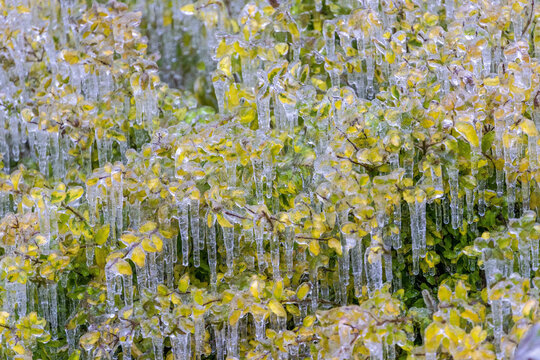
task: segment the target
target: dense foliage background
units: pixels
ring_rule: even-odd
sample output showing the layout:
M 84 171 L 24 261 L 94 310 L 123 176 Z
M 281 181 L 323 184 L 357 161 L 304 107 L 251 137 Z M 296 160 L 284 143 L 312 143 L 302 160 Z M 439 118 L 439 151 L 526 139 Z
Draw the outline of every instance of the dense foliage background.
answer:
M 326 1 L 156 0 L 100 3 L 77 0 L 0 0 L 0 254 L 0 356 L 4 359 L 369 359 L 510 359 L 523 336 L 539 317 L 539 206 L 540 46 L 539 5 L 527 0 L 330 0 Z

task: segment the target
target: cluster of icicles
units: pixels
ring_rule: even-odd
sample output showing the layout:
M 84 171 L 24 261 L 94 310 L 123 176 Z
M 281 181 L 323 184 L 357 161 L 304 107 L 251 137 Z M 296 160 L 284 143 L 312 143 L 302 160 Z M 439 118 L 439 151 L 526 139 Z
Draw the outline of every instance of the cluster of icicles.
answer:
M 250 260 L 263 273 L 269 259 L 274 279 L 293 275 L 294 261 L 305 262 L 306 252 L 294 253 L 294 228 L 287 228 L 283 245 L 264 221 L 255 222 L 253 230 L 237 230 L 217 225 L 207 226 L 206 211 L 196 199 L 177 199 L 181 249 L 176 249 L 176 242 L 165 239 L 163 252 L 149 254 L 145 266 L 137 272 L 139 290 L 156 291 L 158 284 L 174 285 L 173 266 L 179 261 L 187 267 L 192 256 L 195 268 L 201 265 L 201 252 L 206 251 L 211 274 L 210 281 L 212 289 L 217 288 L 218 242 L 223 242 L 228 277 L 234 276 L 235 261 L 240 255 L 241 241 L 256 243 L 257 257 Z M 358 295 L 365 282 L 371 292 L 381 288 L 384 281 L 392 283 L 397 290 L 401 279 L 392 275 L 392 255 L 390 251 L 381 252 L 371 250 L 381 244 L 386 249 L 400 249 L 402 245 L 401 231 L 392 233 L 384 229 L 391 224 L 401 230 L 403 208 L 399 204 L 390 216 L 384 210 L 377 213 L 377 226 L 371 232 L 372 244 L 365 250 L 360 240 L 344 235 L 343 256 L 339 257 L 334 293 L 337 302 L 347 305 L 347 288 L 351 280 Z M 414 274 L 418 274 L 420 260 L 426 253 L 426 213 L 428 205 L 433 206 L 437 230 L 450 223 L 453 229 L 461 228 L 464 221 L 474 228 L 476 215 L 483 216 L 486 210 L 486 181 L 479 181 L 475 188 L 460 192 L 459 181 L 460 174 L 457 165 L 430 174 L 431 182 L 441 196 L 430 203 L 425 199 L 408 203 Z M 0 113 L 0 147 L 6 172 L 10 172 L 10 162 L 18 162 L 23 155 L 33 157 L 44 177 L 63 178 L 69 167 L 69 149 L 75 146 L 71 140 L 40 128 L 35 121 L 26 121 L 22 115 L 2 109 Z M 528 136 L 528 146 L 522 145 L 520 130 L 511 128 L 515 115 L 532 106 L 518 98 L 504 105 L 504 112 L 510 115 L 495 122 L 495 159 L 504 159 L 505 167 L 496 171 L 497 196 L 506 195 L 510 219 L 529 210 L 530 180 L 525 173 L 520 180 L 513 175 L 521 159 L 527 152 L 531 171 L 538 171 L 538 136 Z M 123 164 L 112 164 L 112 140 L 95 135 L 100 167 L 111 167 L 109 172 L 99 173 L 97 184 L 86 187 L 86 201 L 89 209 L 91 225 L 98 225 L 102 217 L 112 230 L 109 241 L 114 242 L 128 228 L 137 229 L 141 222 L 141 203 L 124 200 Z M 347 31 L 345 17 L 324 24 L 325 51 L 328 58 L 336 59 L 336 35 L 342 48 L 352 47 L 355 42 L 359 55 L 366 64 L 366 71 L 346 74 L 357 99 L 373 99 L 379 89 L 373 74 L 375 66 L 381 67 L 391 84 L 406 88 L 406 76 L 390 76 L 401 62 L 398 56 L 393 66 L 384 62 L 384 57 L 371 46 L 372 40 L 360 32 Z M 268 82 L 262 60 L 242 64 L 242 77 L 248 87 L 255 88 L 258 79 L 264 84 L 256 95 L 259 128 L 265 132 L 272 127 L 272 112 L 275 126 L 284 131 L 293 131 L 299 117 L 296 104 L 313 96 L 315 89 L 305 86 L 285 102 L 279 95 L 285 80 L 276 76 L 273 83 Z M 520 59 L 520 69 L 512 69 L 517 87 L 527 89 L 531 87 L 532 70 L 527 55 L 529 43 L 526 32 L 522 40 L 510 45 L 506 52 L 499 46 L 485 46 L 479 59 L 474 59 L 472 73 L 452 74 L 445 66 L 438 69 L 436 74 L 445 92 L 449 92 L 451 86 L 458 87 L 461 77 L 470 76 L 480 85 L 480 79 L 495 76 L 504 64 Z M 156 1 L 144 5 L 149 11 L 150 36 L 159 39 L 149 44 L 161 44 L 165 70 L 172 67 L 177 53 L 171 44 L 178 42 L 184 30 L 202 38 L 199 22 L 179 11 L 183 4 L 174 4 L 173 23 L 180 27 L 163 25 L 164 2 Z M 51 71 L 70 74 L 70 85 L 86 98 L 94 101 L 114 90 L 114 82 L 109 72 L 86 73 L 82 65 L 57 64 L 58 54 L 51 34 L 44 32 L 43 37 Z M 56 309 L 66 309 L 59 303 L 65 300 L 54 283 L 34 289 L 32 283 L 20 284 L 5 281 L 7 304 L 19 303 L 19 316 L 33 309 L 26 309 L 27 295 L 37 292 L 41 312 L 55 330 L 66 321 L 67 314 L 58 314 Z M 134 286 L 131 276 L 119 276 L 111 271 L 106 273 L 107 303 L 111 312 L 118 310 L 117 298 L 123 297 L 125 306 L 133 305 Z M 13 15 L 20 25 L 4 24 L 22 29 L 12 51 L 13 70 L 22 85 L 31 65 L 25 61 L 23 35 L 28 24 L 37 19 L 35 13 Z M 275 175 L 271 159 L 252 161 L 255 197 L 260 204 L 270 197 Z M 217 357 L 222 360 L 226 354 L 237 356 L 239 332 L 238 325 L 214 330 Z M 310 271 L 312 313 L 320 307 L 320 300 L 331 300 L 330 279 L 321 279 L 315 266 Z M 157 114 L 155 92 L 135 92 L 137 123 L 142 124 Z M 223 29 L 221 18 L 217 27 L 209 27 L 199 49 L 209 68 L 216 67 L 211 57 L 217 44 L 216 34 Z M 375 27 L 371 36 L 382 44 L 388 43 L 382 34 L 396 19 L 380 10 L 378 0 L 359 3 L 379 15 L 382 27 Z M 191 334 L 170 336 L 173 352 L 178 360 L 191 357 Z M 407 177 L 412 178 L 415 171 L 413 150 L 390 159 L 392 169 L 403 169 Z M 4 96 L 13 97 L 21 89 L 22 102 L 27 95 L 24 87 L 8 80 L 13 76 L 0 67 L 0 79 Z M 511 267 L 484 254 L 488 286 L 492 286 L 496 273 L 508 273 Z M 40 230 L 49 240 L 55 236 L 49 207 L 40 210 Z M 503 302 L 495 300 L 490 302 L 494 316 L 495 336 L 499 341 L 502 336 Z M 225 95 L 229 80 L 217 76 L 214 85 L 220 112 L 225 113 Z M 456 5 L 452 0 L 428 2 L 430 12 L 445 11 L 447 19 L 452 19 Z M 194 353 L 201 353 L 204 341 L 204 317 L 195 319 Z M 2 217 L 15 209 L 9 196 L 0 192 L 0 210 Z M 124 359 L 129 358 L 133 333 L 121 335 Z M 340 72 L 329 70 L 333 94 L 340 94 Z M 163 358 L 164 338 L 153 337 L 155 359 Z M 522 15 L 513 18 L 514 33 L 520 34 L 524 26 Z M 382 343 L 371 346 L 373 359 L 383 359 Z M 500 39 L 501 34 L 490 34 L 479 27 L 474 42 L 480 37 Z M 256 338 L 262 340 L 266 323 L 264 318 L 257 322 Z M 59 14 L 65 18 L 76 13 L 76 6 L 70 3 Z M 533 271 L 538 267 L 538 249 L 531 247 L 530 254 Z M 475 86 L 461 89 L 460 97 L 467 98 L 476 92 Z M 76 27 L 64 20 L 65 33 L 78 34 Z M 240 14 L 244 2 L 232 1 L 231 10 Z M 74 330 L 67 330 L 69 346 L 76 347 Z M 93 247 L 87 247 L 87 259 L 90 266 L 93 262 Z M 236 186 L 235 164 L 230 164 L 231 181 Z M 538 128 L 540 118 L 535 111 L 532 118 Z M 317 155 L 324 155 L 327 146 L 319 146 Z M 118 142 L 122 153 L 128 148 L 126 142 Z M 481 114 L 467 113 L 461 115 L 479 119 Z M 480 148 L 473 150 L 476 161 L 481 157 Z M 344 224 L 349 216 L 341 213 L 340 223 Z M 385 351 L 386 358 L 393 359 L 394 351 Z M 299 47 L 290 49 L 299 60 Z M 86 166 L 89 175 L 93 170 L 88 159 Z M 284 324 L 277 323 L 270 325 L 280 330 Z M 407 11 L 405 17 L 413 19 L 415 14 Z M 294 359 L 299 354 L 296 348 L 290 355 Z M 66 37 L 60 37 L 60 45 L 66 44 Z M 476 128 L 481 142 L 482 127 Z M 281 275 L 283 257 L 286 273 Z M 444 186 L 443 171 L 449 187 Z M 510 139 L 507 146 L 502 146 L 506 138 Z M 205 11 L 219 11 L 210 6 Z M 266 253 L 267 243 L 270 249 L 270 257 Z M 472 18 L 466 27 L 474 26 Z M 107 175 L 112 185 L 107 186 Z M 235 216 L 228 221 L 235 223 Z

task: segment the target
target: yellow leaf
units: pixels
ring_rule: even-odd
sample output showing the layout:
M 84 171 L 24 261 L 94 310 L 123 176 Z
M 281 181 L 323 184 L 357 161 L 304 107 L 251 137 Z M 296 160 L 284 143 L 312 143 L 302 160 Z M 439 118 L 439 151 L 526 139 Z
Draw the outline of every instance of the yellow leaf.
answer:
M 257 298 L 258 300 L 259 296 L 259 281 L 257 280 L 255 280 L 251 283 L 250 287 L 250 291 L 253 297 Z
M 335 238 L 333 238 L 329 240 L 328 245 L 330 248 L 334 249 L 339 256 L 343 255 L 342 254 L 342 249 L 341 244 L 339 240 Z
M 467 309 L 461 313 L 461 317 L 465 319 L 469 320 L 474 323 L 476 323 L 480 322 L 480 318 L 479 318 L 478 314 L 469 309 Z
M 97 343 L 100 337 L 100 333 L 96 331 L 92 332 L 90 332 L 85 334 L 80 338 L 80 342 L 81 346 L 87 350 L 91 349 L 93 344 Z
M 63 57 L 65 61 L 72 65 L 76 64 L 79 62 L 79 58 L 78 54 L 75 51 L 65 50 L 63 52 Z
M 289 48 L 287 43 L 278 43 L 275 47 L 275 48 L 281 55 L 285 55 L 288 51 Z
M 128 245 L 138 240 L 138 237 L 133 234 L 129 233 L 125 234 L 124 233 L 121 237 L 121 241 L 125 244 Z
M 463 300 L 466 300 L 467 298 L 467 290 L 463 281 L 459 280 L 456 286 L 455 295 L 456 293 L 456 298 Z
M 302 283 L 298 288 L 296 294 L 298 300 L 302 300 L 306 297 L 310 290 L 310 284 L 308 283 Z
M 77 187 L 70 188 L 67 193 L 66 200 L 66 202 L 70 203 L 78 199 L 83 195 L 84 191 L 84 189 L 80 186 L 75 186 Z
M 231 60 L 230 56 L 225 56 L 219 61 L 218 65 L 218 69 L 222 71 L 228 76 L 231 76 Z
M 187 15 L 194 15 L 196 10 L 194 4 L 188 4 L 184 6 L 179 10 L 182 12 Z
M 283 281 L 276 281 L 274 285 L 274 297 L 279 300 L 280 299 L 282 298 L 283 292 Z
M 521 121 L 520 125 L 520 129 L 521 128 L 523 132 L 529 136 L 538 136 L 538 131 L 533 121 L 530 120 L 526 118 L 525 118 Z
M 118 271 L 120 274 L 129 276 L 132 275 L 132 271 L 131 267 L 128 262 L 127 262 L 124 260 L 119 260 L 116 265 L 116 267 Z
M 148 221 L 140 227 L 139 232 L 143 233 L 147 233 L 152 231 L 156 229 L 157 226 L 155 222 L 149 221 Z
M 498 86 L 500 82 L 498 76 L 496 76 L 492 78 L 485 78 L 484 81 L 484 85 L 487 86 Z
M 425 340 L 426 350 L 430 351 L 435 350 L 439 345 L 437 341 L 437 337 L 441 330 L 438 323 L 434 322 L 430 323 L 432 324 L 429 324 L 425 331 Z
M 475 343 L 477 343 L 477 344 L 482 342 L 486 339 L 487 335 L 487 331 L 483 330 L 482 329 L 480 326 L 475 326 L 471 331 L 471 333 L 470 333 Z
M 315 322 L 316 319 L 315 316 L 311 315 L 309 315 L 305 317 L 303 321 L 303 326 L 308 328 L 312 326 Z
M 452 292 L 447 285 L 444 284 L 440 286 L 438 292 L 438 298 L 440 302 L 448 302 L 451 300 L 452 296 Z
M 233 226 L 223 215 L 218 213 L 217 216 L 217 220 L 219 224 L 223 227 L 228 228 L 233 227 Z
M 18 13 L 29 13 L 30 11 L 29 7 L 28 7 L 24 5 L 20 5 L 16 7 Z
M 193 298 L 195 302 L 199 305 L 203 305 L 204 303 L 203 297 L 203 293 L 202 289 L 198 289 L 193 292 Z
M 178 288 L 180 292 L 185 293 L 187 290 L 189 286 L 190 282 L 189 274 L 187 273 L 181 277 L 179 281 Z
M 150 252 L 157 252 L 161 251 L 163 245 L 162 241 L 157 235 L 153 235 L 150 240 L 149 238 L 144 238 L 142 242 L 142 246 L 145 251 Z
M 136 246 L 133 250 L 131 254 L 131 260 L 140 268 L 144 267 L 145 262 L 146 253 L 142 250 L 140 246 Z
M 17 353 L 17 354 L 22 355 L 25 353 L 25 349 L 21 344 L 21 342 L 18 343 L 12 347 L 12 350 Z
M 280 317 L 287 317 L 287 314 L 284 308 L 281 303 L 274 299 L 271 299 L 268 304 L 268 306 L 273 313 Z
M 109 236 L 110 230 L 110 224 L 109 224 L 102 226 L 97 232 L 94 239 L 95 239 L 96 244 L 100 245 L 104 244 L 107 240 Z
M 472 124 L 468 122 L 464 121 L 457 121 L 455 127 L 458 132 L 474 147 L 478 147 L 479 145 L 479 140 L 477 135 L 476 130 Z
M 237 323 L 240 318 L 241 314 L 242 314 L 240 310 L 234 310 L 231 314 L 229 318 L 229 322 L 231 326 L 233 326 Z
M 314 256 L 318 256 L 320 252 L 320 248 L 319 241 L 317 240 L 313 240 L 309 243 L 309 247 L 310 253 Z

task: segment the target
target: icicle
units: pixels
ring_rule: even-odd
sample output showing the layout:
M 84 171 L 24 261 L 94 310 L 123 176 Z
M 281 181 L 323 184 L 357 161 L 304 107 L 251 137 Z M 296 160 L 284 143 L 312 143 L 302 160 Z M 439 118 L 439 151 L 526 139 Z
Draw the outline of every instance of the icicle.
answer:
M 482 179 L 481 178 L 478 182 L 477 194 L 478 198 L 478 213 L 480 216 L 484 216 L 486 208 L 485 193 L 486 180 Z
M 49 143 L 48 132 L 45 130 L 37 130 L 37 140 L 36 145 L 38 153 L 39 168 L 41 173 L 47 178 L 49 175 L 48 167 L 49 163 L 49 159 L 47 155 L 47 148 Z
M 323 35 L 325 42 L 326 54 L 327 52 L 327 57 L 331 58 L 335 56 L 335 33 L 336 27 L 333 21 L 328 20 L 324 22 L 323 29 Z
M 5 170 L 8 174 L 10 170 L 10 153 L 9 146 L 7 140 L 7 136 L 4 123 L 5 119 L 5 115 L 3 111 L 0 110 L 0 151 L 3 156 L 3 161 Z M 35 135 L 35 133 L 31 132 L 32 139 Z M 30 144 L 31 150 L 33 149 L 32 143 Z
M 194 266 L 199 268 L 200 264 L 200 250 L 199 246 L 200 244 L 199 221 L 199 199 L 191 199 L 190 217 L 191 227 L 191 232 L 193 243 L 193 248 Z
M 115 280 L 116 274 L 111 269 L 111 265 L 110 267 L 108 263 L 106 266 L 105 273 L 106 278 L 107 296 L 107 306 L 109 310 L 109 312 L 113 312 L 115 309 L 115 297 L 116 293 L 115 286 Z
M 534 271 L 538 270 L 539 266 L 539 241 L 534 239 L 531 239 L 531 243 L 530 247 L 531 251 L 531 266 L 533 271 Z
M 370 359 L 373 360 L 383 360 L 383 346 L 382 342 L 379 342 L 367 341 L 365 346 L 369 349 L 370 355 Z
M 256 97 L 257 109 L 258 120 L 258 124 L 260 129 L 266 132 L 270 130 L 270 96 L 268 92 L 267 86 L 265 86 L 259 90 Z
M 450 190 L 450 203 L 451 211 L 452 229 L 458 229 L 463 225 L 459 223 L 459 174 L 459 170 L 457 168 L 449 168 L 448 170 Z
M 349 282 L 349 271 L 350 263 L 349 250 L 347 246 L 342 246 L 342 255 L 338 257 L 339 273 L 338 272 L 339 279 L 338 285 L 340 288 L 341 296 L 342 294 L 341 302 L 342 306 L 347 304 L 347 289 Z
M 418 217 L 417 221 L 418 233 L 418 239 L 420 254 L 421 257 L 425 256 L 426 252 L 426 206 L 427 202 L 424 197 L 420 202 L 417 197 L 416 202 L 416 214 Z
M 435 213 L 435 219 L 436 229 L 439 233 L 442 229 L 442 199 L 438 199 L 434 201 Z
M 362 281 L 363 259 L 364 253 L 361 239 L 346 239 L 347 243 L 356 243 L 351 249 L 351 259 L 353 276 L 355 292 L 356 297 L 361 296 L 362 292 Z
M 467 220 L 468 224 L 472 224 L 474 221 L 474 194 L 472 189 L 466 188 L 465 191 L 466 195 L 467 215 Z
M 154 352 L 154 359 L 157 360 L 163 360 L 163 353 L 164 349 L 163 342 L 163 338 L 159 336 L 152 336 L 152 341 Z
M 510 176 L 507 176 L 507 194 L 506 198 L 508 207 L 508 218 L 511 219 L 516 218 L 515 206 L 516 194 L 516 183 L 515 179 L 510 179 Z
M 217 75 L 213 81 L 213 84 L 216 97 L 218 103 L 218 107 L 219 113 L 224 114 L 225 110 L 225 98 L 226 88 L 227 82 L 225 77 L 218 76 Z
M 207 237 L 206 235 L 207 243 L 208 259 L 210 271 L 210 281 L 212 288 L 212 290 L 216 291 L 217 281 L 217 264 L 216 241 L 216 234 L 215 230 L 214 225 L 207 228 Z
M 255 324 L 255 339 L 256 341 L 263 342 L 266 338 L 265 334 L 266 324 L 266 314 L 265 314 L 254 316 Z
M 453 20 L 454 14 L 454 1 L 456 0 L 443 0 L 445 1 L 446 17 L 448 22 L 450 22 Z
M 491 306 L 493 322 L 493 330 L 495 341 L 495 346 L 497 357 L 498 359 L 502 359 L 502 338 L 504 333 L 503 330 L 503 318 L 502 299 L 497 300 L 491 300 Z
M 294 265 L 294 231 L 292 227 L 287 227 L 285 231 L 285 259 L 287 270 L 287 276 L 289 279 L 292 278 L 294 271 L 293 267 Z
M 263 175 L 263 163 L 261 159 L 256 158 L 252 158 L 253 174 L 253 180 L 255 184 L 256 195 L 257 201 L 260 204 L 264 203 L 263 196 L 263 185 L 261 179 Z
M 228 327 L 227 355 L 233 357 L 238 357 L 238 325 L 239 321 L 238 321 L 233 325 L 229 324 Z
M 526 173 L 521 174 L 521 180 L 522 200 L 523 212 L 529 211 L 530 209 L 530 184 Z
M 498 120 L 495 125 L 495 138 L 494 142 L 495 150 L 495 158 L 499 159 L 503 158 L 504 154 L 503 149 L 503 134 L 505 125 Z M 502 197 L 504 193 L 504 183 L 505 177 L 504 170 L 497 167 L 496 170 L 496 178 L 497 192 L 497 196 Z
M 175 360 L 183 360 L 191 358 L 191 347 L 190 332 L 186 332 L 188 333 L 171 336 L 171 342 L 173 355 Z
M 126 306 L 132 306 L 133 304 L 133 290 L 132 275 L 124 275 L 122 278 L 123 282 L 124 292 L 124 301 Z
M 189 203 L 185 200 L 179 201 L 179 209 L 178 207 L 179 212 L 178 216 L 180 235 L 181 233 L 182 247 L 182 262 L 183 266 L 189 266 Z
M 280 263 L 280 243 L 277 234 L 273 233 L 274 234 L 270 234 L 271 239 L 270 244 L 271 246 L 272 264 L 273 277 L 275 281 L 280 280 L 281 280 Z
M 375 291 L 381 288 L 383 283 L 382 278 L 382 262 L 381 255 L 380 251 L 376 250 L 379 246 L 371 246 L 366 249 L 364 262 L 366 269 L 366 274 L 368 285 L 369 292 L 372 294 Z
M 392 245 L 395 250 L 400 249 L 402 245 L 401 234 L 401 222 L 402 224 L 401 215 L 402 217 L 401 210 L 401 201 L 399 201 L 399 203 L 395 205 L 394 209 L 393 218 L 395 229 L 396 232 L 392 232 Z
M 312 312 L 314 313 L 317 311 L 318 307 L 319 284 L 318 277 L 318 268 L 317 264 L 310 266 L 310 280 L 312 285 L 311 294 L 311 298 Z
M 131 353 L 132 341 L 131 337 L 125 337 L 127 338 L 123 341 L 121 341 L 121 345 L 122 349 L 123 360 L 131 360 Z
M 15 290 L 16 292 L 15 296 L 16 298 L 16 303 L 18 306 L 18 312 L 19 318 L 26 316 L 27 312 L 27 301 L 28 303 L 27 294 L 27 288 L 26 284 L 16 283 L 14 283 L 16 288 Z
M 411 228 L 412 249 L 413 267 L 413 274 L 418 276 L 419 272 L 419 268 L 420 248 L 421 247 L 419 238 L 418 221 L 416 199 L 414 203 L 409 203 L 409 207 Z
M 225 247 L 226 249 L 226 253 L 227 271 L 226 276 L 230 277 L 233 275 L 234 265 L 234 227 L 223 227 L 222 229 Z
M 17 118 L 18 117 L 12 116 L 10 118 L 10 122 L 9 126 L 11 135 L 11 147 L 13 158 L 12 156 L 13 161 L 17 162 L 19 161 L 20 147 L 20 142 L 21 144 L 19 133 L 19 122 Z
M 203 316 L 202 315 L 200 316 L 195 316 L 194 319 L 194 328 L 195 350 L 195 354 L 203 354 L 204 348 L 203 350 L 204 345 L 205 333 L 205 321 Z
M 50 299 L 50 305 L 49 309 L 50 311 L 49 320 L 50 324 L 51 334 L 55 338 L 57 337 L 58 321 L 58 303 L 57 284 L 53 283 L 48 286 L 48 290 Z
M 220 329 L 219 330 L 218 325 L 213 325 L 214 330 L 215 344 L 216 360 L 224 360 L 225 346 L 226 340 L 225 342 L 224 332 L 224 328 Z
M 112 208 L 113 214 L 110 214 L 114 217 L 116 226 L 116 231 L 118 235 L 121 235 L 123 230 L 123 175 L 122 170 L 119 166 L 115 166 L 111 175 L 112 185 L 112 194 L 113 206 Z M 117 238 L 112 231 L 113 239 Z
M 53 169 L 52 176 L 55 178 L 62 178 L 63 174 L 63 155 L 60 149 L 60 141 L 59 134 L 55 132 L 51 133 L 51 144 L 50 144 L 52 163 L 52 171 Z
M 264 225 L 261 221 L 258 225 L 254 218 L 254 224 L 255 238 L 257 250 L 257 257 L 259 272 L 263 273 L 266 266 L 265 256 L 264 243 Z

